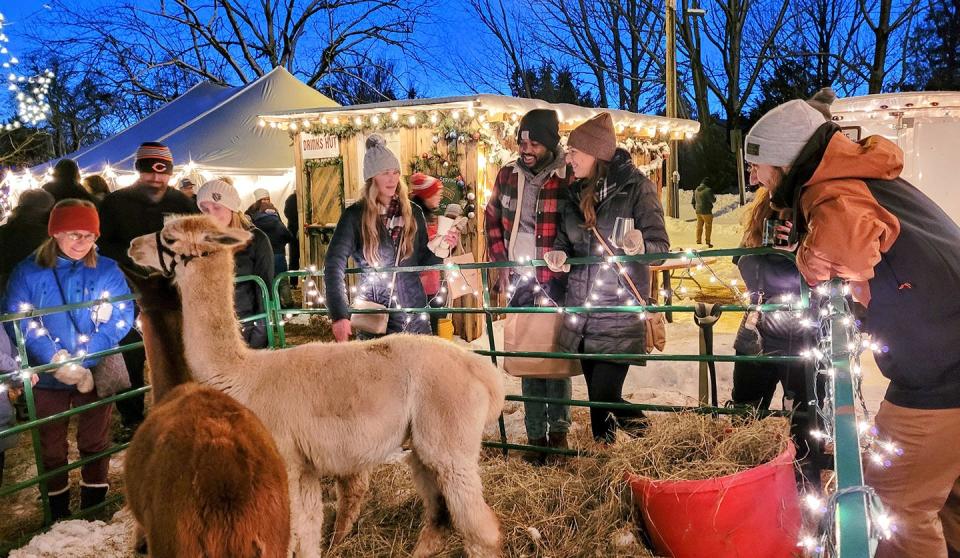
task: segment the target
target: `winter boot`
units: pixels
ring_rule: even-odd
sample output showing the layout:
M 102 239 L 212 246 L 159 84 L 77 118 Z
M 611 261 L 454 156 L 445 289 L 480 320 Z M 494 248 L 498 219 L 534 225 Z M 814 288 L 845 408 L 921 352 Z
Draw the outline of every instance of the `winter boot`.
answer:
M 534 451 L 525 451 L 522 458 L 529 463 L 536 466 L 540 466 L 546 464 L 546 454 Z M 544 437 L 545 438 L 536 438 L 528 440 L 528 444 L 533 446 L 548 447 L 548 439 Z
M 81 486 L 80 493 L 80 507 L 82 511 L 101 504 L 105 501 L 105 497 L 109 487 L 103 486 Z
M 51 513 L 51 521 L 54 523 L 67 518 L 71 516 L 70 505 L 70 490 L 66 490 L 58 494 L 49 496 L 49 502 Z
M 551 432 L 548 433 L 548 444 L 550 448 L 563 449 L 569 449 L 566 431 L 560 432 Z M 563 454 L 548 454 L 546 457 L 546 464 L 553 466 L 561 466 L 566 460 L 568 456 Z
M 550 432 L 548 435 L 548 439 L 549 447 L 553 448 L 562 449 L 569 449 L 567 437 L 567 431 L 561 432 Z

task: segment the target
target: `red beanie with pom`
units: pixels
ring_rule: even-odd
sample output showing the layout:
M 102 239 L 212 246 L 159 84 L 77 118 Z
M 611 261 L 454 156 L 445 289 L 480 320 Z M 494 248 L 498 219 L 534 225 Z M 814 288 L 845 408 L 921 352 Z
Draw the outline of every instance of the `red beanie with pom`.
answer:
M 429 198 L 441 190 L 443 186 L 441 181 L 434 177 L 421 173 L 416 173 L 411 176 L 410 183 L 410 187 L 411 195 L 419 198 L 425 200 Z

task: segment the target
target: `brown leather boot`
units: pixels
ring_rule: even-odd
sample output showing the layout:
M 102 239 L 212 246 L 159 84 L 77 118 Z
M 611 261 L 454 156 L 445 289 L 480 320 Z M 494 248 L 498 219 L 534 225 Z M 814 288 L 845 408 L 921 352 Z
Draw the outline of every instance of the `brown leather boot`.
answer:
M 522 459 L 533 465 L 539 466 L 546 464 L 546 454 L 534 451 L 525 451 L 522 456 Z M 528 444 L 533 446 L 548 447 L 549 445 L 547 438 L 536 438 L 534 439 L 529 439 Z
M 550 432 L 548 435 L 548 439 L 549 447 L 553 448 L 564 449 L 569 449 L 567 437 L 567 432 Z

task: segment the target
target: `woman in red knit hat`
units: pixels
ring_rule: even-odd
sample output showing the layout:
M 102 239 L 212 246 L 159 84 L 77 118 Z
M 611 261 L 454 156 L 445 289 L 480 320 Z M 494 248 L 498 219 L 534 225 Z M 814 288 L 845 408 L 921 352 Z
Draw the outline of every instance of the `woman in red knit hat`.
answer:
M 49 238 L 29 257 L 18 264 L 10 276 L 3 311 L 11 313 L 94 301 L 126 295 L 130 292 L 123 274 L 115 261 L 97 254 L 95 243 L 100 234 L 100 223 L 97 211 L 91 202 L 66 198 L 54 206 L 48 221 Z M 39 366 L 88 355 L 115 348 L 132 327 L 134 318 L 132 302 L 101 304 L 20 320 L 29 366 Z M 105 358 L 89 357 L 41 374 L 33 393 L 39 419 L 98 401 L 98 390 L 94 390 L 91 371 Z M 102 405 L 77 415 L 77 445 L 81 459 L 108 449 L 112 405 Z M 68 420 L 58 420 L 40 427 L 42 472 L 66 466 Z M 109 458 L 100 458 L 81 467 L 80 508 L 87 508 L 104 502 L 108 487 Z M 67 472 L 46 480 L 53 521 L 69 517 L 70 490 Z
M 436 236 L 438 228 L 437 212 L 439 208 L 443 192 L 442 182 L 437 178 L 421 173 L 414 173 L 410 179 L 410 194 L 411 202 L 420 207 L 423 212 L 426 222 L 428 239 L 432 240 Z M 427 299 L 432 307 L 439 307 L 443 305 L 443 301 L 438 299 L 441 281 L 439 271 L 425 271 L 420 273 L 420 277 Z M 430 313 L 431 330 L 435 336 L 438 331 L 439 314 Z

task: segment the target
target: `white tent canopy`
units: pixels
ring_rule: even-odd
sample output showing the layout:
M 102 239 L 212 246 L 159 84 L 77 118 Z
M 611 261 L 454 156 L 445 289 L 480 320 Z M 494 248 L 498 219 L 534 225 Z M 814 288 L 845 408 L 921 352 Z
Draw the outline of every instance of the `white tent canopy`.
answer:
M 275 204 L 280 205 L 293 188 L 293 153 L 288 132 L 258 126 L 258 114 L 275 111 L 338 106 L 335 102 L 298 80 L 283 68 L 276 68 L 252 83 L 237 87 L 226 87 L 205 83 L 199 84 L 143 120 L 107 139 L 66 156 L 76 160 L 84 174 L 102 173 L 115 178 L 119 186 L 133 182 L 134 155 L 138 145 L 145 141 L 159 141 L 169 146 L 173 153 L 177 176 L 192 175 L 197 182 L 225 174 L 232 177 L 245 203 L 252 202 L 252 189 L 263 187 L 268 189 Z M 55 160 L 31 169 L 33 175 L 43 175 L 55 164 Z

